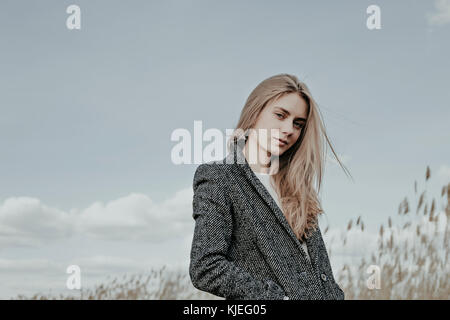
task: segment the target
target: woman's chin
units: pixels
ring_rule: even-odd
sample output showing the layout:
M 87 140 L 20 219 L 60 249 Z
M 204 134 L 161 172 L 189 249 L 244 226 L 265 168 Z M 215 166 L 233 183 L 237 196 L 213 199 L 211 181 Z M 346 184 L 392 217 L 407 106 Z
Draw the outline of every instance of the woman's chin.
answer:
M 285 152 L 284 147 L 272 146 L 270 152 L 272 156 L 280 156 Z

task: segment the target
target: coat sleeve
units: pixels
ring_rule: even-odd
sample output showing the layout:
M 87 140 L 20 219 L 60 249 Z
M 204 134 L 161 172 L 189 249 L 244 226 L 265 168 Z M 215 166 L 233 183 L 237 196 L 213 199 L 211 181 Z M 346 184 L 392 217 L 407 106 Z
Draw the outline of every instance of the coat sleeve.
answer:
M 194 176 L 193 189 L 194 193 L 193 200 L 193 217 L 195 221 L 195 226 L 190 256 L 189 274 L 194 287 L 200 290 L 208 292 L 214 295 L 230 299 L 278 300 L 285 298 L 285 293 L 279 285 L 270 279 L 264 280 L 256 279 L 249 273 L 227 259 L 227 253 L 230 245 L 233 228 L 232 217 L 232 204 L 224 189 L 224 181 L 212 164 L 201 164 L 197 169 Z

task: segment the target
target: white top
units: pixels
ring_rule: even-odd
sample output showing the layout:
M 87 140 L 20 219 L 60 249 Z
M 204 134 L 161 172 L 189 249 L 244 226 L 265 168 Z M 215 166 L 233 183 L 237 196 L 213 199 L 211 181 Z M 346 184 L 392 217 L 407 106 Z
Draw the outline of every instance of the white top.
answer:
M 269 192 L 272 197 L 275 201 L 282 212 L 282 208 L 280 204 L 278 196 L 275 190 L 271 184 L 270 181 L 270 174 L 260 173 L 254 171 L 255 174 L 263 184 Z M 309 254 L 307 248 L 306 242 L 300 242 L 307 257 L 310 260 Z

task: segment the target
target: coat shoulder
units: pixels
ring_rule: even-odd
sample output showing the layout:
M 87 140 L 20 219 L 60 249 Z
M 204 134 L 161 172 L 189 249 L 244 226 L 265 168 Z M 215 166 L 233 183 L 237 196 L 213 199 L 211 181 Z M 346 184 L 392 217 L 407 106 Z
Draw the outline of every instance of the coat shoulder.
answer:
M 226 164 L 226 157 L 225 159 L 206 162 L 198 166 L 195 172 L 194 177 L 194 184 L 199 179 L 204 179 L 204 178 L 221 181 L 226 180 L 227 173 L 225 173 L 229 170 L 230 164 Z

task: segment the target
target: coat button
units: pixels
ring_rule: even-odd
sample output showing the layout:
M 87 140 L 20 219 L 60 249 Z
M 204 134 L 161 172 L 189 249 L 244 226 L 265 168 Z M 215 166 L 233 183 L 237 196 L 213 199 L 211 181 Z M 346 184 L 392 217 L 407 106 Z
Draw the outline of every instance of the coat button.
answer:
M 322 280 L 325 281 L 327 280 L 327 278 L 325 274 L 323 272 L 321 275 Z
M 291 299 L 287 296 L 284 296 L 283 300 L 289 300 Z

